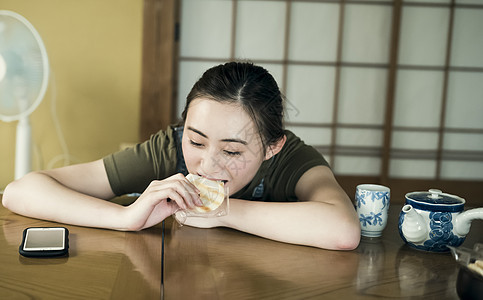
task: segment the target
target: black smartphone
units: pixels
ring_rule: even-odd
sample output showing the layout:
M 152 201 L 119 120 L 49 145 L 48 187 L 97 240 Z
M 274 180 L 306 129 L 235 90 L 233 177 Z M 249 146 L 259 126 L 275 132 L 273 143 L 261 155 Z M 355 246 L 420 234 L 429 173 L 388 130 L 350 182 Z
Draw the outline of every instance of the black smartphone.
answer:
M 68 254 L 69 245 L 69 241 L 68 237 L 69 233 L 68 229 L 64 227 L 28 227 L 23 232 L 22 244 L 19 247 L 19 253 L 24 256 L 29 257 L 47 257 L 64 256 Z

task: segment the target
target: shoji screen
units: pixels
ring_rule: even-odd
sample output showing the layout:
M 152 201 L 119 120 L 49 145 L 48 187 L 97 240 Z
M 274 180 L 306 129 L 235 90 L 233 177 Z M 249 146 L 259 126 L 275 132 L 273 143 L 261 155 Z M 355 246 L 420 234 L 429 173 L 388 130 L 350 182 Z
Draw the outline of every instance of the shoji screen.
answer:
M 483 0 L 369 1 L 304 1 L 182 0 L 180 6 L 180 33 L 178 97 L 178 113 L 182 110 L 188 90 L 204 70 L 214 65 L 233 59 L 248 59 L 267 68 L 275 77 L 288 100 L 286 127 L 317 148 L 328 160 L 341 181 L 352 177 L 350 184 L 369 180 L 391 185 L 401 184 L 401 180 L 417 181 L 426 180 L 432 184 L 447 181 L 474 183 L 472 187 L 483 198 L 483 133 Z
M 434 1 L 433 5 L 409 2 L 403 7 L 401 22 L 400 42 L 395 101 L 394 130 L 392 144 L 393 151 L 391 160 L 390 176 L 477 180 L 483 180 L 483 33 L 483 1 L 468 1 Z

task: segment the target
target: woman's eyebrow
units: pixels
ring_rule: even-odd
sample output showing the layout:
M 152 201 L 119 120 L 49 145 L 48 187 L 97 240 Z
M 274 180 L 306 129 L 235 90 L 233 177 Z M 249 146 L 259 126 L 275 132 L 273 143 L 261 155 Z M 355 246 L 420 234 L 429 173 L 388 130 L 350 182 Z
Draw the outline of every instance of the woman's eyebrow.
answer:
M 241 139 L 235 138 L 228 138 L 220 140 L 223 142 L 231 142 L 240 143 L 244 145 L 248 145 L 248 142 L 245 141 Z M 205 138 L 208 138 L 208 136 L 202 132 L 190 126 L 188 126 L 187 129 L 192 131 L 196 133 Z
M 190 126 L 188 126 L 188 130 L 190 130 L 200 135 L 205 138 L 208 138 L 207 135 L 206 135 L 200 131 Z
M 249 144 L 245 141 L 240 139 L 232 138 L 226 138 L 228 139 L 223 139 L 220 141 L 225 142 L 231 142 L 240 143 L 244 145 L 248 145 Z

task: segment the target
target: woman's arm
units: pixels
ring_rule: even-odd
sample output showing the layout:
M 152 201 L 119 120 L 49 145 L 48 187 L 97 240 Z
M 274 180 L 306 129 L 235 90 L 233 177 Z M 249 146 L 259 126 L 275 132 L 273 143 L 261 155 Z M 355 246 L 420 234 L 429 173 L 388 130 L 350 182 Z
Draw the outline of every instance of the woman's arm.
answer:
M 107 179 L 102 161 L 96 161 L 90 163 L 77 165 L 46 171 L 33 172 L 7 185 L 2 200 L 2 204 L 11 211 L 25 216 L 77 225 L 101 227 L 115 227 L 119 223 L 117 219 L 122 210 L 120 206 L 101 200 L 110 198 L 114 196 Z
M 180 207 L 192 207 L 198 200 L 195 188 L 182 175 L 178 174 L 161 181 L 153 181 L 143 194 L 130 206 L 125 207 L 105 200 L 114 197 L 102 159 L 92 162 L 46 171 L 32 172 L 20 179 L 11 183 L 6 187 L 2 200 L 2 204 L 11 211 L 26 216 L 75 225 L 122 230 L 138 230 L 152 226 L 160 222 L 172 214 Z M 168 197 L 175 201 L 168 202 Z
M 234 199 L 230 199 L 230 213 L 226 216 L 212 219 L 198 218 L 188 218 L 185 224 L 200 227 L 225 226 L 263 237 L 283 242 L 337 250 L 351 250 L 358 246 L 360 239 L 360 225 L 354 208 L 349 198 L 338 184 L 329 168 L 324 166 L 319 166 L 309 169 L 299 180 L 294 191 L 301 202 L 289 203 L 259 202 Z

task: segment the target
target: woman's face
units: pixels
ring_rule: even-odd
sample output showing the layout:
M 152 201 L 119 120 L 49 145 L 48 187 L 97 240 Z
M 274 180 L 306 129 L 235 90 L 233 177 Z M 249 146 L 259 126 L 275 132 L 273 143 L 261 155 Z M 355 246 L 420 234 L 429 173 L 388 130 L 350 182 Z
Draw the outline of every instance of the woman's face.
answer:
M 245 111 L 239 105 L 222 103 L 209 99 L 197 98 L 190 103 L 186 117 L 182 143 L 182 147 L 185 161 L 189 173 L 200 175 L 209 179 L 225 181 L 225 185 L 229 187 L 230 194 L 234 194 L 250 182 L 258 170 L 265 157 L 263 153 L 261 140 L 254 123 Z

